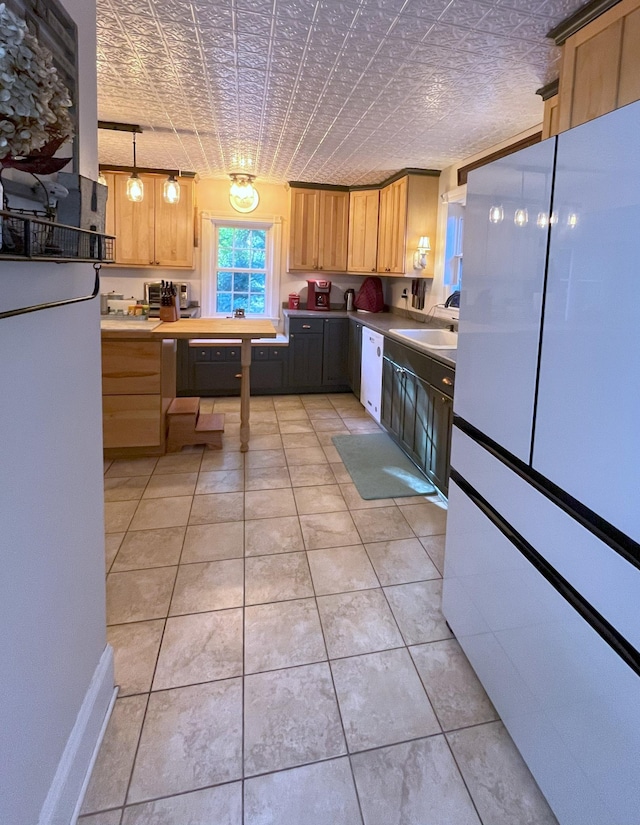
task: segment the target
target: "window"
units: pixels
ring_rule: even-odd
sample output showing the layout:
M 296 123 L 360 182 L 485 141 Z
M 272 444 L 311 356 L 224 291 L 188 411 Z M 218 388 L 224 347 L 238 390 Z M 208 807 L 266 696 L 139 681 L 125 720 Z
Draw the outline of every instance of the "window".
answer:
M 267 238 L 267 229 L 251 229 L 219 225 L 217 229 L 216 258 L 215 309 L 216 313 L 231 313 L 237 309 L 243 309 L 246 314 L 261 315 L 266 314 L 267 282 L 267 262 L 266 258 Z
M 445 250 L 444 273 L 444 284 L 460 289 L 462 280 L 462 246 L 464 222 L 464 206 L 458 203 L 449 203 L 448 208 L 447 226 Z
M 275 321 L 279 315 L 281 219 L 275 215 L 272 221 L 247 221 L 219 218 L 203 213 L 203 265 L 201 305 L 203 317 L 230 316 L 238 309 L 243 309 L 247 316 L 268 318 Z

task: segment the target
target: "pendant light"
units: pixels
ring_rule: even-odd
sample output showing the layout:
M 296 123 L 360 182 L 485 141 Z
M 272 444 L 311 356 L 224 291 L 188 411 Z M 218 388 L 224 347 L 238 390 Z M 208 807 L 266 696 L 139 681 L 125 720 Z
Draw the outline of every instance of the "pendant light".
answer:
M 139 177 L 136 168 L 136 134 L 134 130 L 133 135 L 133 171 L 127 181 L 126 191 L 126 195 L 129 200 L 135 203 L 143 202 L 144 196 L 144 183 Z
M 246 213 L 253 211 L 258 206 L 259 200 L 259 195 L 253 183 L 255 176 L 243 173 L 230 173 L 231 182 L 229 199 L 232 206 L 237 212 Z
M 546 212 L 543 211 L 538 213 L 536 223 L 538 227 L 542 229 L 546 229 L 550 222 L 550 218 Z
M 528 211 L 526 207 L 522 206 L 515 210 L 514 215 L 514 223 L 517 227 L 522 228 L 526 226 L 528 222 Z M 524 203 L 524 170 L 521 177 L 521 203 Z
M 163 186 L 163 198 L 166 203 L 171 204 L 177 204 L 179 201 L 181 192 L 179 183 L 174 174 L 170 174 Z
M 490 207 L 489 214 L 489 222 L 496 224 L 501 223 L 504 218 L 504 210 L 502 205 L 495 205 Z
M 524 227 L 528 222 L 528 210 L 525 208 L 518 208 L 514 214 L 514 222 L 516 226 L 520 227 Z

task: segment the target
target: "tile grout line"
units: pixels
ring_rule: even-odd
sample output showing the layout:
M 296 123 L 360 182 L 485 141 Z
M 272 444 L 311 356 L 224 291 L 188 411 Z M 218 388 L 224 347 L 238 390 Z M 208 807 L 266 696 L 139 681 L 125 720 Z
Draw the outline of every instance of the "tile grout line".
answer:
M 161 653 L 170 611 L 180 567 L 180 562 L 184 548 L 184 543 L 186 539 L 186 527 L 188 524 L 193 504 L 194 497 L 192 496 L 187 522 L 183 536 L 181 546 L 176 572 L 167 606 L 167 614 L 164 618 L 163 622 L 163 626 L 150 684 L 149 690 L 138 737 L 123 801 L 123 808 L 121 820 L 124 818 L 125 808 L 127 804 L 134 772 L 136 764 L 149 706 L 153 690 L 153 686 Z M 201 457 L 200 465 L 201 467 L 203 453 Z
M 362 542 L 368 559 L 380 584 L 380 588 L 386 603 L 402 639 L 404 643 L 404 647 L 410 660 L 433 714 L 437 723 L 442 733 L 442 725 L 427 691 L 423 681 L 418 671 L 414 660 L 409 649 L 409 645 L 405 636 L 396 617 L 384 587 L 380 582 L 379 576 L 367 549 L 366 543 Z M 409 526 L 419 543 L 419 538 L 409 524 Z

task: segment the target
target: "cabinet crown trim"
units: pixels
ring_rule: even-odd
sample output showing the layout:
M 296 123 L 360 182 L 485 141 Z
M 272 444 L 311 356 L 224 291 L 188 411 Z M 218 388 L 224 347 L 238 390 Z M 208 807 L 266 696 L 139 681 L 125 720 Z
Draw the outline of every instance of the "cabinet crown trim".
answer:
M 374 184 L 366 184 L 349 186 L 343 185 L 327 184 L 304 182 L 292 181 L 287 184 L 292 188 L 305 189 L 317 189 L 343 191 L 349 192 L 356 191 L 383 189 L 388 185 L 400 179 L 409 175 L 418 175 L 434 177 L 439 177 L 442 171 L 438 170 L 413 168 L 404 168 L 381 182 Z
M 554 40 L 557 46 L 563 45 L 568 38 L 590 23 L 609 9 L 617 5 L 620 0 L 592 0 L 579 9 L 573 14 L 566 18 L 548 32 L 547 37 Z
M 536 90 L 536 95 L 538 95 L 545 101 L 553 97 L 558 94 L 559 84 L 559 78 L 556 78 L 545 85 L 541 87 Z

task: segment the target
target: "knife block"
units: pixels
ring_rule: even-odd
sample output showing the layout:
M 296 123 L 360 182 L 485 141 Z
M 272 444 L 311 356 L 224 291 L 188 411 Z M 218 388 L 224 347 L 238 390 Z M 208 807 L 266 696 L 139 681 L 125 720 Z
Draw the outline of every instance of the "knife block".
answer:
M 180 320 L 180 310 L 178 304 L 178 298 L 177 296 L 172 299 L 171 305 L 161 305 L 159 309 L 159 319 L 163 322 L 174 322 Z

